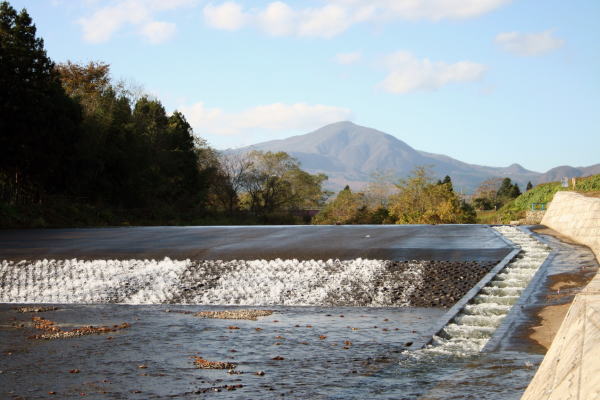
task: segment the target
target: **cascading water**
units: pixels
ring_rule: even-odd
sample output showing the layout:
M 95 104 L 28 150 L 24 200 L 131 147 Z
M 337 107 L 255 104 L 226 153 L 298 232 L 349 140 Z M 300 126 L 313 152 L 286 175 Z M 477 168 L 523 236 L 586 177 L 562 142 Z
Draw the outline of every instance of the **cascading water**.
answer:
M 294 260 L 210 261 L 173 260 L 166 258 L 162 260 L 43 260 L 32 262 L 20 262 L 2 261 L 0 265 L 0 302 L 13 303 L 103 303 L 156 304 L 171 303 L 217 305 L 246 305 L 381 306 L 409 306 L 411 296 L 423 282 L 423 262 L 393 263 L 389 261 L 360 259 L 344 261 L 336 260 Z
M 551 249 L 529 235 L 514 227 L 501 226 L 494 228 L 520 248 L 521 252 L 472 299 L 471 304 L 466 305 L 453 321 L 445 327 L 421 353 L 460 356 L 466 356 L 481 351 L 510 310 L 513 304 L 516 303 L 534 275 L 550 253 Z

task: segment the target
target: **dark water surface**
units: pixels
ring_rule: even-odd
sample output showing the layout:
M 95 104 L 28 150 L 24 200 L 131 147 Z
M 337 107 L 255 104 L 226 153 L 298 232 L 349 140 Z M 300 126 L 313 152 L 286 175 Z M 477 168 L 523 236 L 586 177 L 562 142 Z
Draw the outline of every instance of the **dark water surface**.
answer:
M 259 259 L 335 259 L 346 260 L 358 258 L 397 260 L 474 260 L 485 261 L 501 259 L 510 251 L 505 241 L 486 225 L 351 225 L 347 226 L 232 226 L 103 228 L 91 229 L 56 229 L 0 230 L 0 259 L 12 260 L 50 258 L 70 258 L 91 259 L 158 258 L 169 257 L 173 259 L 189 258 L 210 260 Z

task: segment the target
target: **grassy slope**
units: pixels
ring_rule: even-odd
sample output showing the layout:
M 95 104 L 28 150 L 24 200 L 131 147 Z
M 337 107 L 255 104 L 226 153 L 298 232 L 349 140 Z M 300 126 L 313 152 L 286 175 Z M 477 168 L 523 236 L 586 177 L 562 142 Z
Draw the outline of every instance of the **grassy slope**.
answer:
M 532 203 L 548 203 L 552 201 L 555 193 L 559 191 L 572 190 L 572 188 L 563 188 L 560 182 L 551 182 L 538 185 L 532 189 L 522 194 L 512 201 L 506 204 L 498 211 L 497 220 L 504 223 L 524 217 L 525 211 L 529 209 Z M 577 179 L 575 191 L 584 193 L 600 191 L 600 174 Z

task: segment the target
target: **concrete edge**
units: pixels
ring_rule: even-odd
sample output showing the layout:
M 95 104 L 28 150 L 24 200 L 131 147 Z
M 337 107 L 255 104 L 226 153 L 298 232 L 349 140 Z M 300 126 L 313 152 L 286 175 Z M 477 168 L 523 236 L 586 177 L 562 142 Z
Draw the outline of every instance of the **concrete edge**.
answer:
M 494 229 L 493 228 L 493 227 L 498 226 L 508 226 L 506 225 L 495 224 L 493 225 L 488 225 L 494 234 L 495 234 L 502 240 L 510 247 L 514 249 L 519 247 L 516 245 L 511 241 L 507 238 L 502 235 L 501 233 Z
M 434 327 L 431 334 L 425 335 L 415 348 L 423 348 L 428 345 L 433 341 L 433 337 L 439 334 L 445 326 L 452 322 L 455 318 L 462 310 L 496 275 L 506 267 L 521 250 L 505 238 L 503 238 L 505 242 L 507 242 L 513 250 L 506 256 L 489 272 L 475 285 L 456 303 L 445 313 Z M 503 237 L 500 233 L 492 229 L 492 231 Z
M 518 227 L 518 229 L 525 233 L 530 235 L 553 249 L 538 269 L 523 292 L 516 303 L 512 306 L 510 310 L 482 350 L 482 352 L 490 352 L 497 349 L 506 335 L 518 320 L 518 316 L 521 312 L 522 307 L 526 304 L 530 297 L 534 294 L 535 290 L 542 279 L 546 277 L 547 268 L 552 262 L 558 253 L 550 243 L 542 238 L 534 232 L 525 227 Z

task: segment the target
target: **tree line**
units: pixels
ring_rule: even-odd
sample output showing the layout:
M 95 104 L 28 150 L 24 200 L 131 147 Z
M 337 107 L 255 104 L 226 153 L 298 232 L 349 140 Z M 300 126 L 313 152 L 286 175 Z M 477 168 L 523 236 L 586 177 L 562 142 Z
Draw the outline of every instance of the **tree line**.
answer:
M 0 2 L 0 221 L 3 226 L 26 226 L 231 223 L 242 221 L 248 223 L 294 222 L 293 209 L 321 207 L 328 193 L 321 188 L 326 176 L 309 174 L 301 169 L 298 161 L 286 154 L 254 152 L 245 156 L 219 153 L 194 134 L 184 115 L 177 111 L 168 114 L 160 101 L 123 82 L 112 79 L 109 65 L 101 62 L 55 64 L 46 53 L 43 40 L 36 35 L 36 28 L 26 10 L 18 12 L 7 2 Z
M 442 180 L 435 180 L 426 167 L 417 167 L 407 178 L 391 183 L 395 180 L 391 174 L 376 173 L 371 181 L 364 191 L 354 192 L 347 186 L 339 192 L 335 199 L 327 204 L 321 212 L 315 216 L 314 222 L 318 224 L 429 224 L 476 223 L 476 213 L 472 206 L 454 191 L 451 179 L 448 175 Z

